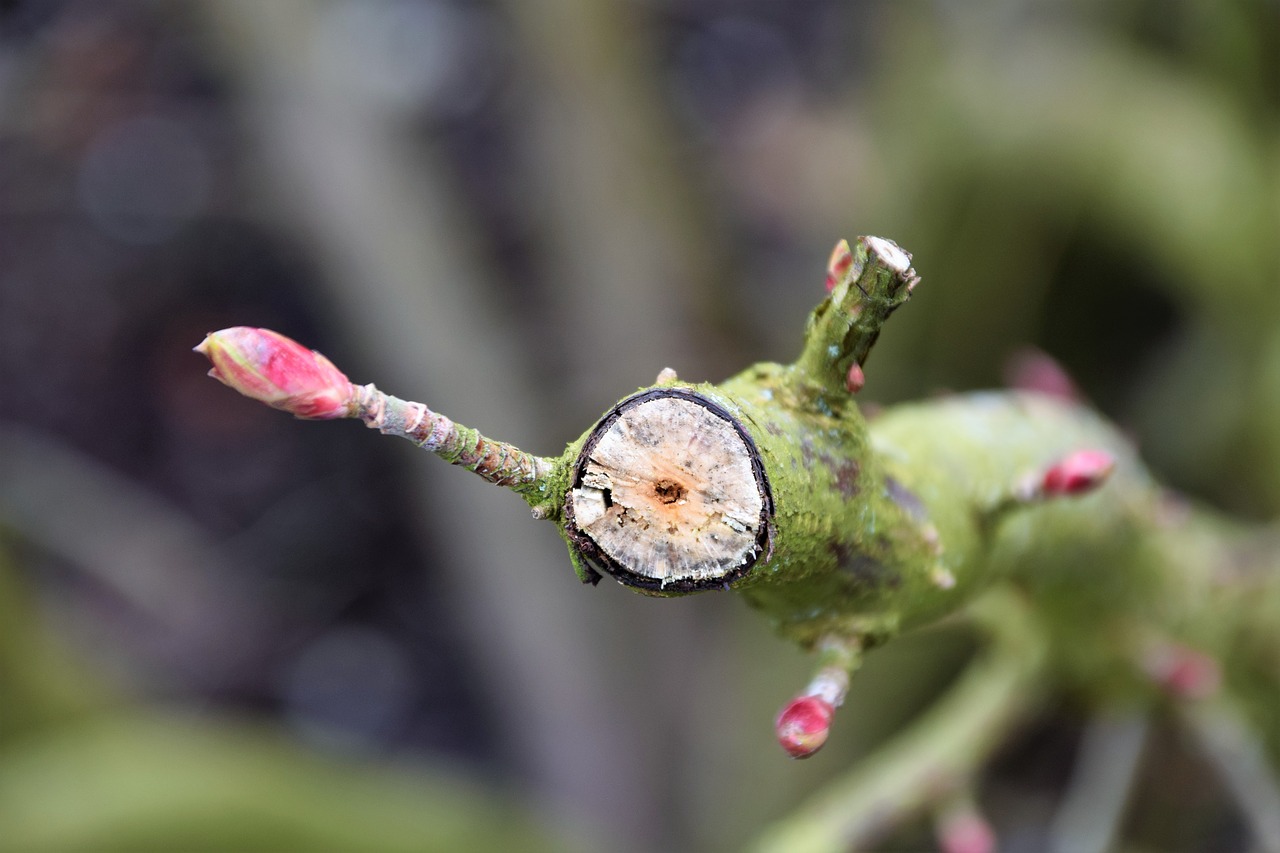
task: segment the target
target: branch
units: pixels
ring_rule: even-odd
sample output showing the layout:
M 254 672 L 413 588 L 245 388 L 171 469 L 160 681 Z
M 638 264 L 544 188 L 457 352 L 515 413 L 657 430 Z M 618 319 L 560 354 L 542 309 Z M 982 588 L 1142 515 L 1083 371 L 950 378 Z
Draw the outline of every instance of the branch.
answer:
M 734 589 L 791 641 L 822 653 L 816 676 L 776 721 L 779 741 L 794 757 L 810 756 L 822 745 L 860 655 L 907 629 L 959 611 L 985 590 L 1012 580 L 1028 591 L 1048 632 L 1068 649 L 1058 657 L 1065 675 L 1081 684 L 1100 672 L 1113 672 L 1116 693 L 1150 689 L 1151 678 L 1132 663 L 1132 645 L 1151 628 L 1175 643 L 1201 648 L 1208 661 L 1228 660 L 1223 619 L 1248 619 L 1248 608 L 1233 607 L 1220 576 L 1258 559 L 1258 546 L 1227 523 L 1200 511 L 1171 512 L 1169 499 L 1142 467 L 1127 439 L 1093 413 L 1070 402 L 1035 394 L 980 394 L 896 407 L 868 425 L 855 403 L 863 363 L 885 320 L 905 301 L 918 281 L 904 253 L 887 241 L 865 236 L 853 253 L 836 250 L 830 294 L 812 315 L 801 359 L 792 365 L 758 364 L 718 385 L 687 383 L 665 369 L 654 385 L 624 397 L 556 459 L 537 457 L 469 430 L 424 407 L 354 386 L 323 357 L 271 332 L 230 329 L 201 346 L 215 360 L 215 376 L 265 402 L 306 417 L 353 417 L 414 442 L 526 497 L 536 515 L 558 526 L 579 579 L 593 584 L 605 576 L 644 594 L 663 596 Z
M 908 300 L 920 278 L 910 266 L 911 257 L 891 241 L 876 237 L 860 237 L 851 253 L 848 242 L 842 240 L 836 245 L 829 262 L 827 280 L 828 297 L 815 310 L 809 320 L 804 348 L 796 367 L 814 382 L 831 391 L 848 390 L 854 393 L 861 387 L 862 366 L 888 317 Z
M 851 676 L 861 664 L 862 650 L 857 638 L 833 636 L 820 643 L 817 670 L 807 687 L 782 710 L 775 724 L 775 730 L 781 745 L 793 758 L 807 758 L 817 752 L 826 742 L 835 709 L 844 703 Z
M 883 836 L 889 830 L 965 784 L 1036 706 L 1041 698 L 1040 683 L 1046 662 L 1046 642 L 1025 603 L 1008 591 L 994 592 L 975 605 L 974 614 L 990 637 L 990 645 L 964 672 L 957 683 L 918 720 L 847 775 L 839 778 L 791 815 L 766 830 L 754 847 L 758 853 L 816 853 L 855 850 Z
M 356 394 L 354 417 L 384 434 L 402 437 L 454 464 L 479 475 L 488 482 L 510 488 L 521 495 L 536 494 L 547 489 L 547 481 L 554 468 L 554 460 L 530 454 L 510 444 L 487 438 L 476 430 L 457 424 L 444 415 L 432 411 L 424 404 L 402 400 L 385 394 L 370 384 L 359 387 Z
M 907 255 L 887 240 L 864 236 L 851 254 L 843 242 L 833 257 L 830 293 L 811 318 L 801 359 L 792 366 L 759 364 L 719 385 L 691 384 L 664 370 L 656 384 L 624 398 L 555 460 L 536 457 L 460 426 L 423 406 L 355 386 L 325 358 L 273 332 L 240 328 L 216 333 L 198 348 L 214 361 L 213 375 L 245 394 L 305 418 L 357 417 L 389 434 L 400 435 L 525 497 L 538 517 L 552 520 L 560 528 L 579 579 L 593 584 L 606 575 L 639 592 L 665 596 L 720 589 L 736 589 L 784 635 L 804 647 L 825 649 L 818 677 L 778 718 L 778 738 L 794 756 L 809 756 L 821 746 L 859 655 L 902 630 L 956 610 L 1011 568 L 991 560 L 1009 524 L 992 530 L 990 509 L 1017 498 L 1019 518 L 1051 522 L 1050 505 L 1097 489 L 1119 465 L 1121 438 L 1070 408 L 1036 408 L 1010 398 L 978 406 L 934 406 L 879 420 L 873 437 L 854 402 L 863 363 L 885 320 L 907 299 L 918 282 Z M 1053 524 L 1067 531 L 1081 520 L 1066 516 Z M 1080 452 L 1087 439 L 1112 449 Z M 939 478 L 936 472 L 956 470 L 965 475 Z
M 546 492 L 555 461 L 529 454 L 510 444 L 490 439 L 473 429 L 460 425 L 420 403 L 406 401 L 383 393 L 373 385 L 356 386 L 325 357 L 272 330 L 236 327 L 209 334 L 195 349 L 213 363 L 210 375 L 242 394 L 303 419 L 355 418 L 384 434 L 402 437 L 452 463 L 479 475 L 487 481 L 526 495 Z

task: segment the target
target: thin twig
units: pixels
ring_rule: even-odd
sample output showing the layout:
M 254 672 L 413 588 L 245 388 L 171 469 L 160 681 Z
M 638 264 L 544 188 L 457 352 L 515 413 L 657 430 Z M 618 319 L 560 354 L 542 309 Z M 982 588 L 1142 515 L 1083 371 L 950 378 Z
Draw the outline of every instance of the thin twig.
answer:
M 1044 641 L 1022 602 L 1008 591 L 996 590 L 975 605 L 975 615 L 992 637 L 991 646 L 967 668 L 954 687 L 912 726 L 847 775 L 840 778 L 784 820 L 770 827 L 756 844 L 757 853 L 831 853 L 862 847 L 966 782 L 1036 704 L 1040 695 L 1037 685 L 1044 663 Z

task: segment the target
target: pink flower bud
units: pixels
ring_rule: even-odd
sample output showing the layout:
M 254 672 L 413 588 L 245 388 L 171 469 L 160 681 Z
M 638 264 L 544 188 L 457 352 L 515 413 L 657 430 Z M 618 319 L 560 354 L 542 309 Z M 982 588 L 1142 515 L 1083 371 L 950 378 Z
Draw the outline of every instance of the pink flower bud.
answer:
M 829 293 L 849 271 L 853 262 L 853 257 L 848 241 L 842 239 L 835 246 L 829 259 L 826 280 L 826 289 Z
M 1027 347 L 1015 352 L 1004 365 L 1004 374 L 1007 385 L 1016 390 L 1035 392 L 1069 402 L 1079 402 L 1084 399 L 1077 386 L 1063 367 L 1046 353 L 1031 347 Z
M 775 725 L 777 736 L 782 747 L 794 758 L 806 758 L 817 752 L 826 742 L 834 712 L 834 706 L 820 697 L 811 695 L 795 698 L 780 713 Z
M 851 365 L 846 378 L 846 387 L 850 394 L 856 394 L 865 386 L 865 375 L 861 366 L 855 362 Z
M 946 818 L 940 824 L 937 831 L 939 846 L 943 853 L 994 853 L 997 848 L 995 832 L 985 818 L 970 809 Z
M 1115 466 L 1115 458 L 1105 451 L 1096 449 L 1087 449 L 1072 453 L 1048 469 L 1043 476 L 1041 487 L 1045 496 L 1074 496 L 1086 493 L 1098 487 L 1108 478 Z
M 347 377 L 325 357 L 274 331 L 247 327 L 234 327 L 209 334 L 194 350 L 208 357 L 214 366 L 208 374 L 244 395 L 301 418 L 318 419 L 342 418 L 350 415 L 354 404 L 353 387 Z
M 1222 672 L 1218 660 L 1197 649 L 1177 643 L 1166 643 L 1150 649 L 1144 659 L 1143 666 L 1150 678 L 1171 696 L 1178 699 L 1193 700 L 1208 698 L 1216 694 L 1222 686 Z

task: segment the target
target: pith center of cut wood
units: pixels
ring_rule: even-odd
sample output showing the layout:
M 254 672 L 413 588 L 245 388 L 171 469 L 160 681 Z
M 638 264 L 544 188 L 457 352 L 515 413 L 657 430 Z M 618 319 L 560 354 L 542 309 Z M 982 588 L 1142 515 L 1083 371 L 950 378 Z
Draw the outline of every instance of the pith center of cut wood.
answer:
M 620 408 L 615 415 L 604 421 L 580 458 L 578 480 L 570 496 L 574 527 L 593 542 L 602 568 L 626 582 L 662 588 L 671 583 L 690 588 L 714 584 L 753 562 L 759 553 L 766 500 L 752 446 L 734 423 L 691 395 L 654 396 Z
M 655 493 L 663 504 L 668 504 L 678 503 L 685 500 L 688 491 L 679 483 L 669 480 L 662 480 L 655 484 Z

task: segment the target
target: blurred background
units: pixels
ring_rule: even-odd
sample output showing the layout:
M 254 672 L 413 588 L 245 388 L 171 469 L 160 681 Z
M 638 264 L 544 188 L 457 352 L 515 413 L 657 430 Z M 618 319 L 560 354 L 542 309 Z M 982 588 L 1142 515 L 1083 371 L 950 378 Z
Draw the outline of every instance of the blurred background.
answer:
M 236 324 L 270 326 L 326 353 L 349 374 L 537 453 L 556 454 L 619 398 L 670 365 L 686 380 L 719 380 L 756 360 L 791 360 L 836 239 L 878 233 L 910 250 L 924 281 L 872 355 L 864 398 L 882 403 L 1004 383 L 1008 359 L 1032 345 L 1052 354 L 1100 408 L 1130 431 L 1160 475 L 1192 495 L 1251 518 L 1274 518 L 1280 496 L 1280 2 L 1243 0 L 0 0 L 0 828 L 0 849 L 731 850 L 849 765 L 928 702 L 967 653 L 962 638 L 933 631 L 873 654 L 823 755 L 805 763 L 788 761 L 772 740 L 772 715 L 807 680 L 809 663 L 729 595 L 651 601 L 609 584 L 582 588 L 552 527 L 531 522 L 522 501 L 353 423 L 300 424 L 224 390 L 190 349 L 210 330 Z M 1135 850 L 1243 851 L 1248 837 L 1195 754 L 1160 732 L 1148 748 L 1125 833 Z M 1008 852 L 1042 850 L 1083 726 L 1067 701 L 1048 722 L 1016 737 L 983 784 L 984 803 Z M 928 847 L 925 825 L 905 828 L 886 849 Z

